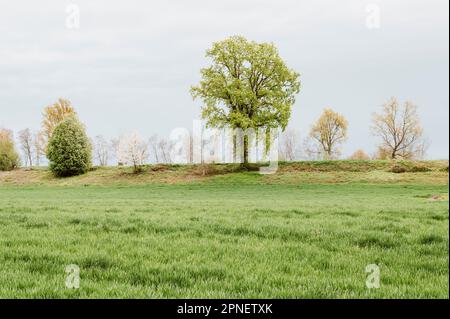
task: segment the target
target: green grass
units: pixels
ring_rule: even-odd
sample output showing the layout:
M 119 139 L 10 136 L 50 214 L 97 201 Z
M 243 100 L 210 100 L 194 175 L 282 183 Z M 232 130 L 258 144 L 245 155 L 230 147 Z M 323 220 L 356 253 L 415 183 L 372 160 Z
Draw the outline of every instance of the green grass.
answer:
M 259 176 L 258 182 L 265 184 L 312 184 L 360 183 L 397 184 L 448 184 L 448 161 L 388 161 L 384 160 L 368 161 L 342 160 L 338 161 L 320 161 L 280 162 L 277 173 L 263 177 L 259 175 L 240 175 L 244 171 L 239 164 L 180 165 L 147 165 L 141 174 L 133 174 L 131 168 L 125 167 L 95 167 L 87 174 L 69 178 L 56 178 L 45 168 L 22 169 L 9 172 L 0 172 L 0 185 L 52 185 L 57 186 L 112 185 L 177 184 L 181 183 L 206 182 L 219 178 L 236 179 L 240 182 L 247 182 L 250 176 Z M 393 168 L 402 168 L 402 173 L 393 173 Z M 252 169 L 258 168 L 255 164 Z
M 376 183 L 368 183 L 364 178 L 352 183 L 347 180 L 334 184 L 327 180 L 321 185 L 319 175 L 312 182 L 299 173 L 282 172 L 272 176 L 262 176 L 256 173 L 236 173 L 209 177 L 199 181 L 176 183 L 132 185 L 127 176 L 127 183 L 100 185 L 97 175 L 94 184 L 70 183 L 81 179 L 66 180 L 70 186 L 52 185 L 0 185 L 0 297 L 9 298 L 261 298 L 448 298 L 449 253 L 448 248 L 448 185 L 439 178 L 436 184 L 416 183 L 427 179 L 433 172 L 416 173 L 417 178 L 407 183 L 389 182 L 389 178 L 404 175 L 382 172 Z M 65 265 L 76 264 L 81 267 L 81 289 L 73 290 L 65 288 Z M 365 267 L 369 264 L 378 264 L 381 272 L 381 288 L 367 290 Z

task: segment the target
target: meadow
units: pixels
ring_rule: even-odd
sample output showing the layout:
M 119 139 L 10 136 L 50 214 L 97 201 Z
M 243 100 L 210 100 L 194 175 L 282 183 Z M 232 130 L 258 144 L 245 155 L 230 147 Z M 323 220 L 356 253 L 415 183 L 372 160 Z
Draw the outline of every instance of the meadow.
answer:
M 0 173 L 0 298 L 448 298 L 449 280 L 448 162 L 402 163 L 406 170 L 395 174 L 391 162 L 352 162 L 331 162 L 281 164 L 278 174 L 262 175 L 252 171 L 242 172 L 230 165 L 190 166 L 150 166 L 140 175 L 133 175 L 125 168 L 109 168 L 97 169 L 82 176 L 65 179 L 55 179 L 44 169 L 22 170 Z M 81 272 L 80 289 L 67 289 L 65 267 L 70 264 L 79 265 Z M 365 266 L 376 263 L 380 269 L 380 289 L 367 289 Z

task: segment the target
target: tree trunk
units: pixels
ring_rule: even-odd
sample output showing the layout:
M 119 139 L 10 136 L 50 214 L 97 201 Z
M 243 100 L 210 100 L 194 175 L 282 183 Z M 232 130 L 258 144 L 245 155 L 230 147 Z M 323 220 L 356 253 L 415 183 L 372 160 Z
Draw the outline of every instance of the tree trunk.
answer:
M 393 150 L 391 154 L 391 159 L 394 159 L 392 160 L 396 159 L 396 152 L 398 151 L 394 150 Z
M 244 165 L 248 164 L 249 147 L 249 139 L 247 135 L 245 135 L 244 138 Z
M 325 150 L 325 155 L 324 159 L 326 160 L 330 160 L 331 158 L 331 153 L 332 155 L 331 149 L 327 148 Z

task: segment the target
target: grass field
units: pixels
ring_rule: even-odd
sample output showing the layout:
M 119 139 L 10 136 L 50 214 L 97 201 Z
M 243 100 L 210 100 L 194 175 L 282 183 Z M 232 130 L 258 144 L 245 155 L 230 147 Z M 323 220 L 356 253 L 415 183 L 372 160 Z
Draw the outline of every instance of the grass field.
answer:
M 402 174 L 391 173 L 386 162 L 345 166 L 345 162 L 331 164 L 302 164 L 282 165 L 278 174 L 265 176 L 252 172 L 234 172 L 215 167 L 199 173 L 196 168 L 152 168 L 138 176 L 133 176 L 124 169 L 99 169 L 84 176 L 67 179 L 54 179 L 44 170 L 20 171 L 0 174 L 0 298 L 9 298 L 242 298 L 448 298 L 449 280 L 448 163 L 433 164 L 430 170 L 413 169 Z M 80 265 L 81 273 L 81 289 L 66 289 L 65 284 L 65 267 L 70 264 Z M 365 268 L 369 263 L 380 266 L 381 284 L 379 289 L 367 289 Z

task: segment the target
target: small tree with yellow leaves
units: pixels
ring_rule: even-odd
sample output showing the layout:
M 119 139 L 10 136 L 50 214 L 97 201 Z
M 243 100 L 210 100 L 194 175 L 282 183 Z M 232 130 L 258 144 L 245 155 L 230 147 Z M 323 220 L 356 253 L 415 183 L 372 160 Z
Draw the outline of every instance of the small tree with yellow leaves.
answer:
M 42 124 L 43 132 L 48 142 L 56 126 L 59 124 L 69 116 L 72 115 L 77 115 L 74 109 L 71 105 L 70 101 L 60 98 L 57 102 L 52 105 L 45 108 L 43 114 L 43 119 Z
M 310 133 L 310 137 L 316 145 L 322 158 L 327 159 L 334 159 L 340 155 L 340 146 L 347 138 L 347 132 L 348 122 L 341 114 L 337 113 L 330 109 L 325 109 L 324 111 L 318 120 L 312 127 Z

